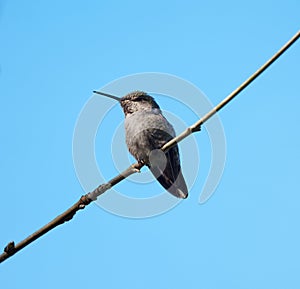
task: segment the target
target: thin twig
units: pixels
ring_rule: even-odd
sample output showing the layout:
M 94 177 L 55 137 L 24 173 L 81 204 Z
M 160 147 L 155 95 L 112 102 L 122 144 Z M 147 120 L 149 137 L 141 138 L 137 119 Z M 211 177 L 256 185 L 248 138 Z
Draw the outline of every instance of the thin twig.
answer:
M 43 235 L 57 226 L 62 224 L 72 219 L 76 212 L 83 209 L 112 187 L 126 178 L 130 175 L 135 173 L 143 167 L 143 164 L 139 163 L 135 163 L 128 168 L 119 175 L 115 177 L 108 182 L 99 186 L 93 191 L 83 196 L 72 206 L 67 210 L 47 224 L 22 241 L 15 245 L 15 243 L 11 242 L 5 247 L 4 251 L 0 256 L 0 263 L 4 261 Z M 201 126 L 217 112 L 227 104 L 265 70 L 278 58 L 300 37 L 300 31 L 298 31 L 281 49 L 242 84 L 196 123 L 189 127 L 182 133 L 165 144 L 162 148 L 164 152 L 191 134 L 197 131 L 200 131 Z M 109 95 L 117 100 L 119 98 Z
M 199 131 L 202 125 L 216 113 L 220 110 L 251 83 L 275 61 L 300 37 L 300 31 L 298 31 L 279 51 L 275 54 L 263 65 L 245 81 L 222 101 L 204 116 L 198 121 L 183 132 L 171 140 L 162 147 L 162 150 L 165 151 L 172 147 L 174 144 L 179 142 L 195 131 Z

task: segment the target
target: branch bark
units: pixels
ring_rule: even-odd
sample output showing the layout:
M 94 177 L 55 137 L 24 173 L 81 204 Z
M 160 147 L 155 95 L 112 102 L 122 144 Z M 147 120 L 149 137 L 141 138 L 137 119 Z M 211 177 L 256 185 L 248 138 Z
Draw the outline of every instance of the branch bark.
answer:
M 0 257 L 0 263 L 4 261 L 46 233 L 59 225 L 71 220 L 78 211 L 83 209 L 112 187 L 131 175 L 139 171 L 144 165 L 140 163 L 135 163 L 120 174 L 109 181 L 99 186 L 93 191 L 83 196 L 72 206 L 60 215 L 55 218 L 50 222 L 23 240 L 15 245 L 14 241 L 8 243 Z M 173 146 L 191 134 L 200 130 L 202 125 L 226 105 L 243 90 L 285 52 L 300 36 L 300 31 L 298 31 L 283 47 L 253 74 L 235 90 L 216 106 L 199 120 L 177 136 L 165 144 L 161 149 L 165 152 Z

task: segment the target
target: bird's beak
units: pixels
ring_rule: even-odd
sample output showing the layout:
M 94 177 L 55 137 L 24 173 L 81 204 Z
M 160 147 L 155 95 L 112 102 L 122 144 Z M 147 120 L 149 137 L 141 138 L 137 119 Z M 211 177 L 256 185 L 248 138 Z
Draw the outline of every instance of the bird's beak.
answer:
M 122 99 L 118 97 L 113 95 L 97 91 L 93 91 L 93 93 L 95 93 L 111 98 L 117 100 L 119 103 L 121 100 Z

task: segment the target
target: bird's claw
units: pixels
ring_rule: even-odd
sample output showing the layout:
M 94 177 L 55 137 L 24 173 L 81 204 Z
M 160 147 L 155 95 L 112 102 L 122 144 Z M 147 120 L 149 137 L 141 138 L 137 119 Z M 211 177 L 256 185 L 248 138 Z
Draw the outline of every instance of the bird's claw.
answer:
M 145 162 L 142 160 L 138 160 L 138 164 L 132 165 L 132 167 L 134 171 L 134 172 L 138 173 L 142 172 L 140 170 L 141 167 L 145 165 Z
M 136 168 L 133 164 L 132 167 L 132 168 L 135 173 L 140 173 L 141 172 L 140 169 Z

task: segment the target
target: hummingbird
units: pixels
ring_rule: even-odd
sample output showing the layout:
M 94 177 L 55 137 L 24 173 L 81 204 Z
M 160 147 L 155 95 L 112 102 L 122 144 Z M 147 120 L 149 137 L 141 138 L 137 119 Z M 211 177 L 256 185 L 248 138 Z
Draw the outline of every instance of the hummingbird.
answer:
M 161 149 L 168 141 L 175 137 L 175 132 L 173 127 L 164 116 L 159 106 L 152 96 L 142 91 L 134 91 L 120 98 L 112 95 L 96 91 L 93 92 L 118 100 L 125 114 L 125 120 L 124 124 L 125 128 L 126 142 L 129 151 L 139 163 L 146 165 L 160 184 L 170 193 L 176 197 L 184 199 L 188 197 L 188 189 L 181 170 L 179 151 L 177 144 L 164 153 Z

